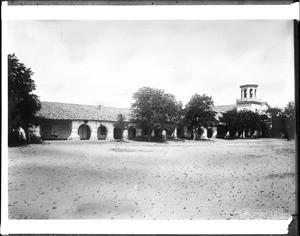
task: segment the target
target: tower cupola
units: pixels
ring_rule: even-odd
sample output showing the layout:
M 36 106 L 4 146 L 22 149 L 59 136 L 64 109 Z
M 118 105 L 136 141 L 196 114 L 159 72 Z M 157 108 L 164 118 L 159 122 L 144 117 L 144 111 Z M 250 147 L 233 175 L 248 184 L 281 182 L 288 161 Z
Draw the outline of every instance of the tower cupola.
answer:
M 254 84 L 245 84 L 247 85 L 242 85 L 240 86 L 241 90 L 241 98 L 242 102 L 244 100 L 256 100 L 256 94 L 258 85 Z

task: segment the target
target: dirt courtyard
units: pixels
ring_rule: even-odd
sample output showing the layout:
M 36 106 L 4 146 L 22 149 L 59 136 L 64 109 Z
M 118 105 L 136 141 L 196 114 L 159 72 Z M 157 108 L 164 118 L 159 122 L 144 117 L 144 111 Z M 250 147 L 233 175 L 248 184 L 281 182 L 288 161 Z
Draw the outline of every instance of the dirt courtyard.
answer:
M 235 140 L 213 139 L 209 141 L 194 141 L 158 143 L 137 142 L 133 141 L 126 143 L 103 141 L 53 141 L 40 145 L 33 145 L 8 148 L 8 185 L 9 219 L 156 219 L 160 220 L 173 219 L 208 219 L 215 220 L 238 219 L 288 219 L 295 211 L 295 142 L 277 139 Z

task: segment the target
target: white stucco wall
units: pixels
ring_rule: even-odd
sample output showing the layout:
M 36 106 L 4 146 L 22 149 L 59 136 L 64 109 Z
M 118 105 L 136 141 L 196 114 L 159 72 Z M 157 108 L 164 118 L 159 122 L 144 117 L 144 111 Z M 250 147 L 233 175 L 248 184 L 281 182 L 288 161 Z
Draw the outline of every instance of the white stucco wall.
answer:
M 114 138 L 113 133 L 114 135 L 114 126 L 115 122 L 105 121 L 87 121 L 87 123 L 83 123 L 85 122 L 81 120 L 76 120 L 72 121 L 72 132 L 69 138 L 69 140 L 80 139 L 79 135 L 78 134 L 78 127 L 79 129 L 80 125 L 85 124 L 89 126 L 91 133 L 91 135 L 90 140 L 94 140 L 103 139 L 104 136 L 99 137 L 98 133 L 98 128 L 102 125 L 106 128 L 107 132 L 106 140 L 113 140 Z M 126 140 L 128 137 L 128 132 L 126 129 L 123 134 L 123 136 Z M 136 127 L 136 124 L 130 123 L 129 122 L 128 127 L 134 126 L 132 127 Z
M 113 138 L 113 128 L 114 130 L 113 124 L 115 123 L 111 122 L 107 122 L 93 121 L 87 121 L 87 123 L 81 120 L 76 120 L 72 121 L 72 132 L 69 138 L 69 140 L 80 139 L 79 135 L 78 134 L 78 130 L 80 126 L 80 125 L 85 124 L 90 128 L 91 134 L 90 140 L 98 140 L 97 132 L 99 127 L 102 125 L 107 129 L 107 135 L 106 140 L 112 140 Z
M 245 109 L 250 110 L 253 112 L 260 112 L 267 109 L 268 107 L 265 105 L 256 104 L 252 103 L 252 104 L 250 103 L 248 104 L 239 104 L 237 108 L 237 112 L 238 111 Z

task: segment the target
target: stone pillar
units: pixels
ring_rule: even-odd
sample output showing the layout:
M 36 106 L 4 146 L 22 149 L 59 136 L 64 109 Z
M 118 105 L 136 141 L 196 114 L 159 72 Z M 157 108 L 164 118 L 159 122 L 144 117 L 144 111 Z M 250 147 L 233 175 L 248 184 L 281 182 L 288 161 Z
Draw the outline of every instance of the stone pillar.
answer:
M 137 137 L 141 137 L 142 135 L 142 129 L 136 129 L 136 135 Z
M 71 126 L 71 134 L 68 138 L 68 140 L 80 140 L 80 138 L 78 134 L 78 129 L 80 125 L 80 123 L 75 121 L 72 121 Z
M 162 134 L 161 132 L 162 136 L 162 139 L 165 140 L 166 138 L 166 130 L 162 130 Z
M 201 137 L 203 139 L 207 139 L 208 138 L 207 135 L 207 129 L 203 127 L 202 128 L 204 131 Z
M 91 131 L 91 135 L 90 140 L 98 140 L 97 135 L 97 130 L 95 130 L 90 127 Z
M 175 139 L 177 139 L 177 127 L 174 128 L 173 137 Z
M 68 140 L 80 140 L 80 138 L 77 132 L 75 132 L 72 130 L 71 134 L 68 138 Z
M 217 136 L 217 128 L 212 128 L 213 132 L 212 138 L 216 138 Z
M 128 140 L 128 131 L 126 128 L 123 133 L 123 139 Z
M 113 130 L 114 128 L 113 127 L 109 127 L 107 131 L 107 138 L 105 139 L 110 140 L 114 140 L 113 134 Z
M 188 130 L 186 126 L 184 128 L 184 137 L 187 137 L 187 130 Z

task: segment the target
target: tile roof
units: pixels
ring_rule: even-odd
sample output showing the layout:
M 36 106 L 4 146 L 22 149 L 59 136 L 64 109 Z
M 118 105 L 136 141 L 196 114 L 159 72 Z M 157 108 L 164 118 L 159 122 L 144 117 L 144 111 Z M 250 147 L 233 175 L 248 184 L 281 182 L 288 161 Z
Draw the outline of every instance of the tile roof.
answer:
M 113 121 L 117 121 L 117 115 L 121 113 L 121 114 L 125 115 L 126 120 L 129 121 L 131 114 L 130 108 L 119 108 L 109 107 L 90 105 L 85 105 L 65 103 L 55 102 L 41 102 L 41 110 L 37 113 L 38 117 L 46 119 L 61 120 L 90 120 Z M 217 112 L 216 119 L 217 119 L 223 114 L 220 114 L 238 106 L 233 104 L 231 105 L 226 105 L 216 106 L 212 109 Z
M 90 120 L 113 121 L 117 121 L 117 115 L 121 113 L 126 116 L 125 117 L 128 122 L 130 115 L 130 109 L 126 108 L 119 108 L 89 105 L 71 104 L 67 103 L 51 102 L 41 102 L 42 105 L 40 110 L 37 115 L 38 117 L 46 119 L 63 120 Z
M 234 108 L 237 108 L 237 105 L 236 104 L 232 104 L 230 105 L 226 105 L 214 106 L 213 110 L 217 112 L 217 113 L 215 117 L 217 120 L 221 115 L 222 117 L 222 112 L 225 112 Z

